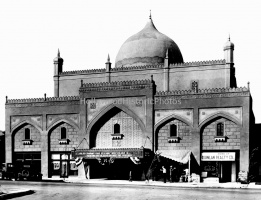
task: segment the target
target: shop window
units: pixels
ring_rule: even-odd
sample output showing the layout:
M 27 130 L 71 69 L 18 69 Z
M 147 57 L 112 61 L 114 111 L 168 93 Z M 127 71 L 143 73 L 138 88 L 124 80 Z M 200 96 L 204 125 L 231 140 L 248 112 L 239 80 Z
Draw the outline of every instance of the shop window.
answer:
M 30 129 L 29 128 L 25 128 L 25 140 L 30 140 Z
M 177 133 L 178 132 L 177 128 L 178 128 L 176 124 L 171 124 L 170 127 L 170 137 L 177 137 L 178 136 Z
M 61 139 L 66 139 L 67 137 L 66 133 L 67 131 L 65 127 L 62 127 L 61 130 Z
M 215 135 L 220 136 L 224 136 L 224 124 L 225 123 L 221 122 L 217 124 L 217 134 Z

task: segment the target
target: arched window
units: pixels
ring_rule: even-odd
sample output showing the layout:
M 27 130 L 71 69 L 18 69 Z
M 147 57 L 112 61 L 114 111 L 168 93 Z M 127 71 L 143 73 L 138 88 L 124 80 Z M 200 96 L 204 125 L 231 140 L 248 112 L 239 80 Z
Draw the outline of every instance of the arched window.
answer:
M 221 122 L 217 124 L 217 136 L 224 136 L 224 124 L 225 123 Z
M 171 124 L 170 127 L 170 137 L 177 137 L 177 131 L 178 133 L 177 129 L 177 125 L 175 124 Z
M 61 127 L 61 139 L 66 139 L 67 137 L 66 133 L 67 135 L 66 131 L 66 128 L 65 127 Z
M 114 134 L 120 134 L 120 126 L 117 122 L 115 125 L 114 123 Z
M 25 140 L 29 140 L 30 138 L 30 129 L 29 128 L 25 128 Z

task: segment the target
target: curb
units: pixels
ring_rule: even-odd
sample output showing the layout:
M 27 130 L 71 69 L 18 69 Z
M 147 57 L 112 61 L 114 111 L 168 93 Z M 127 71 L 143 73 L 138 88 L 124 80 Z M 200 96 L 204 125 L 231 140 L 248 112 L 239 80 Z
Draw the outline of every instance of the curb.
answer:
M 2 194 L 0 195 L 0 199 L 6 199 L 18 197 L 26 195 L 32 194 L 35 192 L 32 190 L 24 190 L 22 191 L 13 192 Z

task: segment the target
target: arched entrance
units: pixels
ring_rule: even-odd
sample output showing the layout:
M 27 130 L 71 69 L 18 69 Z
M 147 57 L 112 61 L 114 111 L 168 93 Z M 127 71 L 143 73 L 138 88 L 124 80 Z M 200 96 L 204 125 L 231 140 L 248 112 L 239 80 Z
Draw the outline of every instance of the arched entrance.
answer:
M 93 150 L 94 154 L 93 158 L 90 157 L 84 160 L 90 167 L 89 174 L 90 178 L 126 179 L 128 179 L 131 171 L 133 179 L 140 179 L 142 174 L 142 165 L 131 161 L 130 157 L 135 154 L 141 152 L 140 148 L 142 148 L 144 141 L 142 130 L 136 120 L 118 107 L 114 107 L 100 117 L 92 127 L 90 131 L 90 149 Z

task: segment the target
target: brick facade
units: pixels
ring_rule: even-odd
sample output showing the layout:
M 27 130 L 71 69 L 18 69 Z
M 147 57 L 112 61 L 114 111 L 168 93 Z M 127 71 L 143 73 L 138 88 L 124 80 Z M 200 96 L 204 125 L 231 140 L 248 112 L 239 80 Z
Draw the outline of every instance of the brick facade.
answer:
M 19 129 L 18 130 L 15 134 L 14 132 L 14 150 L 15 152 L 36 151 L 41 151 L 41 135 L 38 129 L 37 129 L 33 126 L 29 124 L 26 125 Z M 25 138 L 25 129 L 28 128 L 30 129 L 30 132 L 32 143 L 31 145 L 25 145 L 24 146 L 23 141 Z
M 203 150 L 218 150 L 225 149 L 223 150 L 230 149 L 235 149 L 239 150 L 240 148 L 240 127 L 232 121 L 222 118 L 212 122 L 203 129 L 202 138 L 202 146 Z M 215 142 L 216 130 L 216 126 L 218 122 L 223 122 L 224 124 L 224 135 L 227 139 L 226 138 L 226 142 Z
M 75 128 L 70 125 L 67 123 L 63 123 L 59 125 L 56 128 L 51 131 L 50 136 L 50 151 L 70 151 L 77 147 L 78 145 L 78 134 Z M 65 127 L 67 132 L 67 139 L 69 139 L 69 144 L 59 144 L 59 139 L 61 139 L 61 128 L 64 127 Z
M 109 119 L 99 130 L 96 137 L 96 148 L 112 148 L 116 147 L 129 148 L 139 148 L 143 145 L 142 143 L 143 139 L 142 136 L 142 132 L 137 122 L 131 117 L 124 112 L 122 111 Z M 117 140 L 113 140 L 111 134 L 115 133 L 114 132 L 113 127 L 117 122 L 120 126 L 120 133 L 123 134 L 122 139 Z
M 188 125 L 179 120 L 176 119 L 169 122 L 159 129 L 158 134 L 158 149 L 161 150 L 179 150 L 177 149 L 184 150 L 189 150 L 191 147 L 191 133 L 190 129 Z M 180 139 L 178 143 L 170 143 L 169 144 L 168 139 L 170 136 L 170 125 L 172 124 L 176 124 L 178 127 L 178 133 L 177 135 Z

